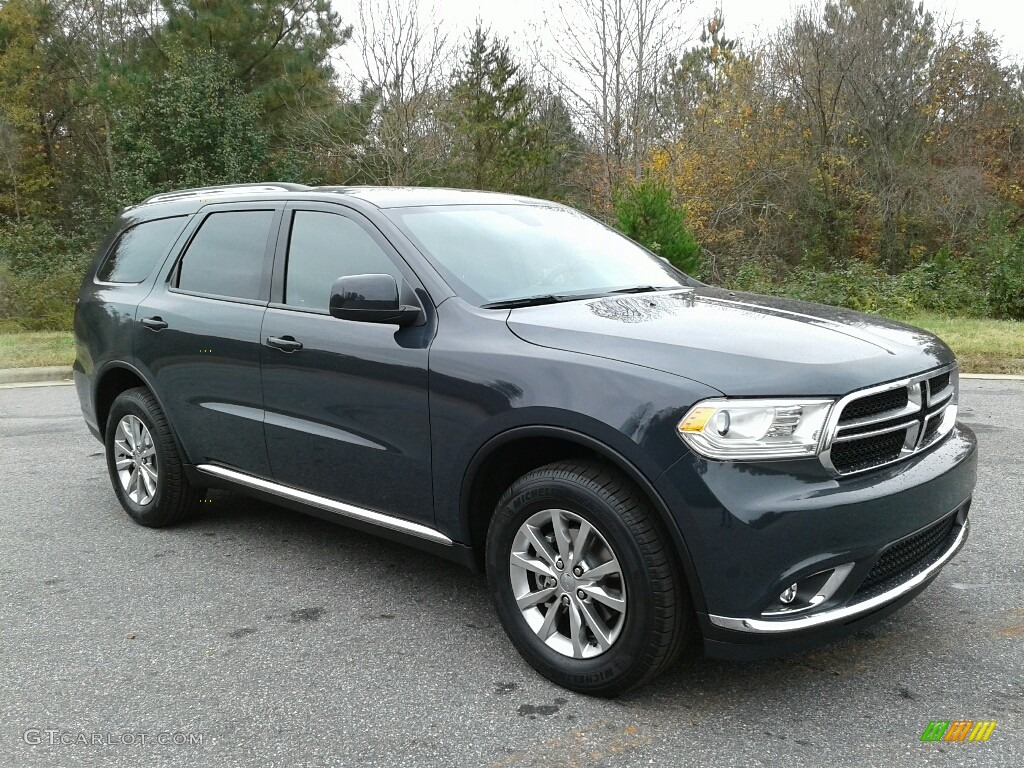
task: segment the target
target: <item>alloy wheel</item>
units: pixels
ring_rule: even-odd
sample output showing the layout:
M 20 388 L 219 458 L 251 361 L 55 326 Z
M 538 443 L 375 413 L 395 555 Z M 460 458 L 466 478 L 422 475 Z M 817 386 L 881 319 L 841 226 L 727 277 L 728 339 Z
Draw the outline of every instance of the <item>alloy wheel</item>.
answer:
M 578 659 L 596 657 L 611 648 L 621 634 L 626 618 L 626 586 L 617 557 L 606 539 L 596 527 L 575 513 L 560 509 L 546 509 L 531 516 L 521 525 L 514 538 L 509 558 L 510 580 L 519 610 L 529 626 L 548 647 L 565 656 Z
M 135 415 L 127 414 L 118 422 L 114 438 L 114 455 L 115 467 L 121 487 L 130 500 L 141 507 L 151 503 L 157 491 L 159 474 L 156 459 L 156 449 L 150 431 L 142 420 Z

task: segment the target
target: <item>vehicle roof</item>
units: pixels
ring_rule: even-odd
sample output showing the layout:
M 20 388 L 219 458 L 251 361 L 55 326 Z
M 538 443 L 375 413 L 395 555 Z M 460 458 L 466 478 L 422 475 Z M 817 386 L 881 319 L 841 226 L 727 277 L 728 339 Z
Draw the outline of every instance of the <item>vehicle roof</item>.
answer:
M 197 208 L 210 203 L 233 200 L 256 200 L 268 197 L 279 199 L 322 199 L 334 195 L 354 198 L 379 208 L 392 208 L 418 206 L 473 204 L 551 204 L 547 201 L 522 196 L 480 191 L 429 187 L 345 186 L 329 186 L 315 187 L 290 183 L 268 182 L 267 183 L 212 186 L 171 191 L 150 196 L 134 207 L 136 210 L 145 206 L 176 204 Z

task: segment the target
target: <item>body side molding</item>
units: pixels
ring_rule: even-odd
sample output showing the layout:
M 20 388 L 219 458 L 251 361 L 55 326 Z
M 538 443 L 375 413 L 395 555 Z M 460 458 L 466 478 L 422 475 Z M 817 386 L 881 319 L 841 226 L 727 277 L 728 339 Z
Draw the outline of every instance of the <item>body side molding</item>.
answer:
M 435 529 L 396 517 L 331 499 L 240 472 L 211 464 L 201 464 L 195 468 L 202 473 L 223 479 L 267 493 L 324 510 L 376 526 L 393 530 L 448 547 L 452 546 L 452 540 Z

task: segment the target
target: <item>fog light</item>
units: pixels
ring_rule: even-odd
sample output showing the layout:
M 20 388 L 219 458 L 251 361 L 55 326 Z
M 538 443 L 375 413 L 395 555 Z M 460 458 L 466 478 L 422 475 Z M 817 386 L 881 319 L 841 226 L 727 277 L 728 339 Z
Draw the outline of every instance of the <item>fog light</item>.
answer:
M 780 594 L 779 600 L 782 604 L 789 605 L 795 600 L 797 593 L 798 585 L 794 583 Z

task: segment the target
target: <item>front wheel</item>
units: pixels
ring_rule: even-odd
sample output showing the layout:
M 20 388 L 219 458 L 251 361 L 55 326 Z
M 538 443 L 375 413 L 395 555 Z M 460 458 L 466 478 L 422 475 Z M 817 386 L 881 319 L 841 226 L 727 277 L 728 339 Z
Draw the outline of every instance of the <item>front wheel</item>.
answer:
M 486 560 L 489 586 L 503 628 L 526 660 L 545 677 L 572 690 L 593 695 L 612 696 L 647 681 L 671 664 L 680 652 L 689 624 L 690 606 L 679 572 L 659 523 L 640 490 L 620 474 L 596 462 L 560 462 L 533 470 L 516 481 L 499 502 L 488 532 Z
M 178 522 L 195 509 L 199 496 L 184 474 L 183 463 L 169 425 L 155 397 L 146 388 L 134 388 L 121 393 L 112 404 L 106 427 L 105 442 L 108 470 L 115 493 L 123 508 L 136 522 L 149 527 L 162 527 Z

